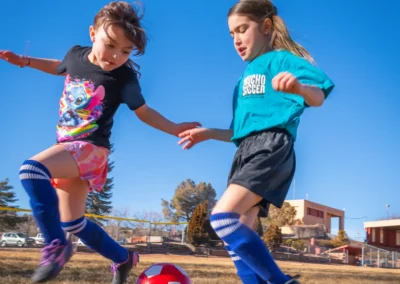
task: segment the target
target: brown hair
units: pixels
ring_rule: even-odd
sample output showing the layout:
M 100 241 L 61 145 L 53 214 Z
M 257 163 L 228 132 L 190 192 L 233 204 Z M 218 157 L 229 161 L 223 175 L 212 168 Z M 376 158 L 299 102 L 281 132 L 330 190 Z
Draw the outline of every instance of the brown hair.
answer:
M 110 25 L 116 25 L 123 29 L 125 35 L 134 45 L 134 56 L 139 56 L 145 54 L 145 49 L 147 42 L 147 37 L 145 31 L 141 26 L 140 22 L 143 17 L 143 12 L 140 16 L 137 8 L 127 2 L 121 1 L 115 1 L 117 2 L 112 2 L 103 7 L 96 15 L 94 19 L 94 26 L 96 29 L 101 26 L 103 26 L 106 33 Z M 129 59 L 127 64 L 134 69 L 140 69 L 140 66 Z
M 247 16 L 252 20 L 259 23 L 263 23 L 268 17 L 272 22 L 272 33 L 269 44 L 271 49 L 283 49 L 291 52 L 296 55 L 304 58 L 314 64 L 314 61 L 312 57 L 306 49 L 291 38 L 288 30 L 282 18 L 278 16 L 277 9 L 270 0 L 240 0 L 229 10 L 228 17 L 234 14 Z

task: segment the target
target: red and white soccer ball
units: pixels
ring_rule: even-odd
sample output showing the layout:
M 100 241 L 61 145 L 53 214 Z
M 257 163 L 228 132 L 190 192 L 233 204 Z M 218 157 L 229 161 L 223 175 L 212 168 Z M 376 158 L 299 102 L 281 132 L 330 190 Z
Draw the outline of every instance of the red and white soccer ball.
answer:
M 141 274 L 138 278 L 136 284 L 192 284 L 190 279 L 184 270 L 180 266 L 169 263 L 158 263 L 149 267 L 144 271 Z

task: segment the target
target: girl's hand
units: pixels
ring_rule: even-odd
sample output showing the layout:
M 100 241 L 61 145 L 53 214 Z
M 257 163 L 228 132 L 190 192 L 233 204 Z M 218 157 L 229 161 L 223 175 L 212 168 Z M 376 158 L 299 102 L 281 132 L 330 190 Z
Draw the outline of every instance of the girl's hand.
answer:
M 294 75 L 288 72 L 282 72 L 278 74 L 272 79 L 272 86 L 276 91 L 300 95 L 301 93 L 302 86 Z
M 0 59 L 1 59 L 5 60 L 14 65 L 21 67 L 23 67 L 29 64 L 29 58 L 18 55 L 17 55 L 11 51 L 4 50 L 0 50 Z
M 193 129 L 194 128 L 203 126 L 198 122 L 182 122 L 184 123 L 180 123 L 176 124 L 176 128 L 174 132 L 175 137 L 176 136 L 179 136 L 179 134 L 187 130 Z
M 178 135 L 182 139 L 178 142 L 178 146 L 183 144 L 182 149 L 189 149 L 191 148 L 198 143 L 207 140 L 211 138 L 210 135 L 210 129 L 206 128 L 192 128 L 192 129 L 184 131 Z

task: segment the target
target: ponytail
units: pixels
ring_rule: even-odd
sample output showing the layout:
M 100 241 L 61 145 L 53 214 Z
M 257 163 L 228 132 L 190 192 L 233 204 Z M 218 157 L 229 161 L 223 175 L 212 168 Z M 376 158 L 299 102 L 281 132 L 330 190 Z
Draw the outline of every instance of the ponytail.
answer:
M 314 64 L 314 60 L 308 51 L 302 46 L 296 42 L 292 39 L 284 22 L 282 18 L 275 14 L 272 17 L 273 29 L 270 46 L 274 49 L 281 49 L 289 51 L 298 56 L 304 58 L 310 62 Z

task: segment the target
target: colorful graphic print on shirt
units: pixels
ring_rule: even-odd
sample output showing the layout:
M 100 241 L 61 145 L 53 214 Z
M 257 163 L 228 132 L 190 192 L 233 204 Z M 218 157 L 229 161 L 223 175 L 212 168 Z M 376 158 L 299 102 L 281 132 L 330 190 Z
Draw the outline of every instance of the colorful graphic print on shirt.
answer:
M 102 105 L 105 94 L 105 90 L 103 86 L 98 86 L 96 90 L 94 84 L 90 81 L 83 79 L 76 78 L 72 79 L 68 74 L 65 81 L 64 90 L 60 102 L 59 121 L 57 127 L 57 136 L 58 142 L 68 141 L 80 138 L 86 137 L 95 131 L 98 127 L 96 122 L 102 114 L 103 110 L 103 105 Z

